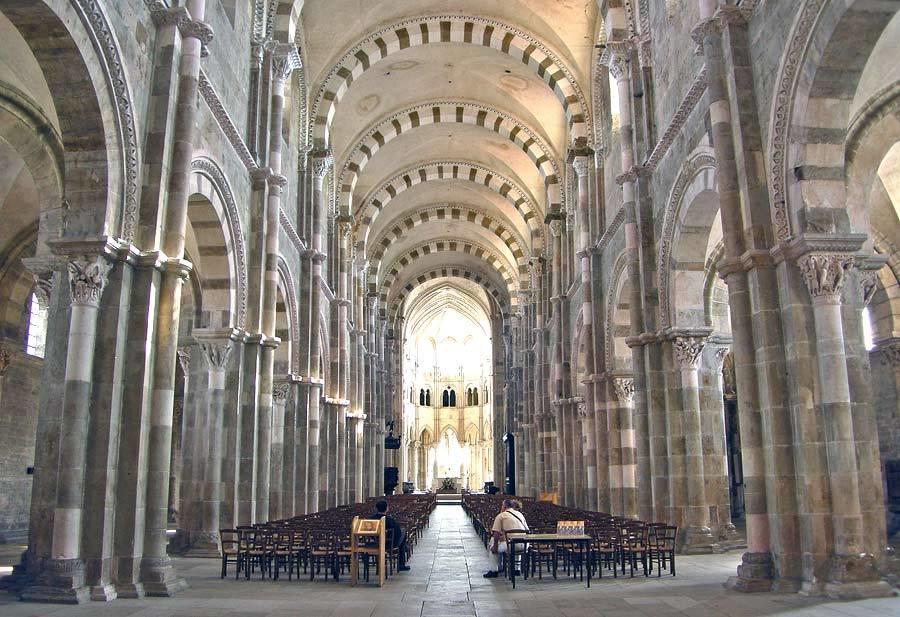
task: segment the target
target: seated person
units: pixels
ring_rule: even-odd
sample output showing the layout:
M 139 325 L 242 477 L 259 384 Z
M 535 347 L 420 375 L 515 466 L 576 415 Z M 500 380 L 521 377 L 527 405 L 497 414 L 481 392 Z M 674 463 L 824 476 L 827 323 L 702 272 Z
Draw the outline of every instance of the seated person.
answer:
M 398 571 L 408 571 L 411 569 L 406 564 L 407 547 L 405 534 L 400 526 L 394 518 L 387 514 L 388 504 L 387 500 L 379 500 L 376 504 L 376 511 L 367 518 L 375 520 L 385 518 L 385 527 L 386 537 L 390 531 L 392 542 L 391 548 L 398 549 Z
M 508 549 L 505 537 L 506 532 L 517 530 L 528 532 L 529 528 L 524 516 L 520 511 L 521 506 L 518 501 L 511 499 L 503 499 L 500 513 L 496 516 L 492 526 L 492 535 L 490 547 L 491 552 L 498 555 L 498 569 L 489 571 L 484 574 L 484 578 L 495 578 L 499 576 L 499 571 L 503 569 L 505 562 L 505 555 Z

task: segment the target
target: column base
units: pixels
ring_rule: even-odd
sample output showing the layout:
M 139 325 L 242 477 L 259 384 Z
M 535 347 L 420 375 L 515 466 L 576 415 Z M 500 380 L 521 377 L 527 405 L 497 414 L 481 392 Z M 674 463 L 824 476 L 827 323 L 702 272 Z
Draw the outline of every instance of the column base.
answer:
M 187 558 L 221 558 L 219 535 L 217 532 L 197 532 L 199 533 L 193 534 L 189 545 L 182 555 Z
M 745 552 L 742 557 L 742 562 L 737 569 L 737 576 L 730 577 L 726 583 L 726 587 L 732 590 L 746 593 L 767 592 L 771 590 L 773 585 L 772 574 L 772 559 L 770 553 L 755 553 Z
M 186 580 L 177 576 L 174 566 L 168 557 L 157 558 L 143 558 L 141 565 L 141 581 L 146 596 L 153 597 L 171 597 L 188 587 Z
M 858 555 L 835 555 L 832 559 L 831 570 L 829 580 L 824 587 L 824 594 L 833 599 L 848 600 L 894 596 L 894 590 L 885 581 L 881 580 L 877 568 L 876 558 L 868 553 Z
M 80 559 L 48 560 L 44 562 L 41 572 L 33 583 L 25 587 L 19 597 L 21 601 L 68 604 L 80 604 L 86 602 L 90 597 L 90 591 L 84 582 L 84 564 Z
M 118 592 L 115 586 L 110 583 L 105 583 L 107 584 L 92 586 L 90 589 L 90 599 L 93 601 L 97 601 L 108 602 L 114 600 L 118 597 Z
M 121 584 L 117 586 L 116 590 L 119 598 L 128 599 L 139 599 L 144 598 L 146 594 L 142 583 L 129 583 L 127 584 Z
M 685 532 L 684 541 L 681 550 L 681 554 L 709 554 L 717 551 L 718 545 L 708 527 L 688 527 Z

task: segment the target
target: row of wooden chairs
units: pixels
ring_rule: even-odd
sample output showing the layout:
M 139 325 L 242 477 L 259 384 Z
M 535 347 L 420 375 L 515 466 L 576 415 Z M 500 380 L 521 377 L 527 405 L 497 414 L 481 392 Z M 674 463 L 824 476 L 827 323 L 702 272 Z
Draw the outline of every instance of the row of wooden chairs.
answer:
M 341 574 L 350 570 L 350 526 L 354 516 L 365 517 L 374 512 L 376 499 L 371 499 L 364 503 L 341 506 L 303 516 L 234 528 L 220 530 L 221 550 L 221 578 L 228 576 L 228 565 L 233 564 L 236 579 L 243 575 L 248 581 L 257 570 L 261 578 L 277 580 L 286 573 L 289 580 L 307 573 L 312 581 L 319 574 L 339 580 Z M 428 524 L 436 503 L 434 495 L 405 495 L 384 498 L 389 502 L 389 512 L 406 532 L 408 558 Z M 399 558 L 399 549 L 393 547 L 393 538 L 388 534 L 387 568 L 392 575 Z M 367 581 L 372 561 L 363 554 L 360 561 Z
M 591 536 L 588 564 L 584 564 L 580 548 L 576 544 L 529 542 L 522 556 L 522 570 L 525 577 L 536 575 L 543 579 L 544 568 L 555 578 L 561 570 L 568 575 L 580 575 L 585 566 L 591 569 L 592 576 L 602 577 L 604 569 L 616 576 L 626 574 L 626 566 L 632 578 L 636 569 L 648 577 L 655 571 L 658 578 L 666 570 L 674 577 L 677 527 L 661 523 L 652 523 L 591 511 L 564 507 L 520 497 L 523 513 L 533 533 L 556 533 L 559 521 L 584 521 L 586 534 Z M 463 495 L 463 506 L 486 546 L 489 542 L 491 526 L 504 497 L 469 493 Z

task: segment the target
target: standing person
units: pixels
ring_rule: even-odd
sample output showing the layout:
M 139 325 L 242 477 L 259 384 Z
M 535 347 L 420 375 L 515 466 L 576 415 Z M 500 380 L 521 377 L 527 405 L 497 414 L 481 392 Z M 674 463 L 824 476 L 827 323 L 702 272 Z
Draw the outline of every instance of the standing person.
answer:
M 511 499 L 503 499 L 500 513 L 495 517 L 492 527 L 492 534 L 490 551 L 498 556 L 498 565 L 497 570 L 490 570 L 484 574 L 484 578 L 495 578 L 499 576 L 499 571 L 503 569 L 505 561 L 505 555 L 508 549 L 505 534 L 511 531 L 530 531 L 524 515 L 520 511 L 521 506 L 518 501 Z
M 400 572 L 411 570 L 406 564 L 407 546 L 405 533 L 395 519 L 391 516 L 387 514 L 388 504 L 387 500 L 379 500 L 376 504 L 376 511 L 367 518 L 376 520 L 383 518 L 385 519 L 386 532 L 391 531 L 392 544 L 391 548 L 398 549 L 398 566 L 397 570 Z

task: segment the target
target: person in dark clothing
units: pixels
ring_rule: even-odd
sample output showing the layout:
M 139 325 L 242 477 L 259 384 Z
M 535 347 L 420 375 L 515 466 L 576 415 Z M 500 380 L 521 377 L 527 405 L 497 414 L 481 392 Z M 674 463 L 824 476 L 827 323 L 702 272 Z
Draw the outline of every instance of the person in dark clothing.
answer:
M 373 519 L 385 518 L 385 525 L 386 535 L 390 533 L 392 540 L 392 548 L 397 548 L 399 553 L 398 562 L 398 571 L 407 571 L 411 569 L 406 565 L 407 546 L 405 533 L 395 519 L 391 516 L 387 514 L 388 504 L 387 500 L 379 500 L 376 504 L 376 511 L 368 518 Z

